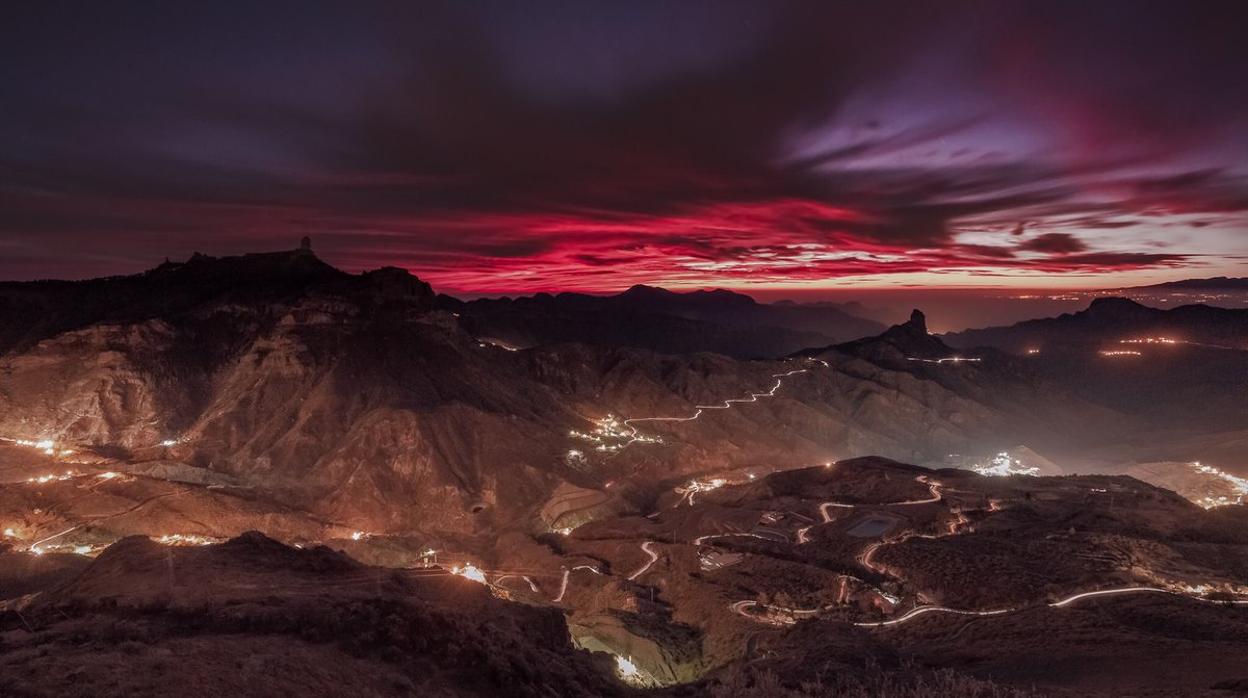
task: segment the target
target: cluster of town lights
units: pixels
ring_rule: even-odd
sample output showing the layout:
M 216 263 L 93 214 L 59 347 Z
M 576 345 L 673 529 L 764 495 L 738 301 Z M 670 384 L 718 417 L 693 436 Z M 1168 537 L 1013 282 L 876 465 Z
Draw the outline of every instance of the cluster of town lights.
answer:
M 720 488 L 727 484 L 727 480 L 723 478 L 714 478 L 707 480 L 691 480 L 686 487 L 675 487 L 675 492 L 681 495 L 681 501 L 687 501 L 691 507 L 694 503 L 694 495 L 699 492 L 706 492 L 715 490 Z
M 50 482 L 54 482 L 70 480 L 78 476 L 78 473 L 71 471 L 66 471 L 61 474 L 46 474 L 28 478 L 26 483 L 33 484 L 45 484 Z
M 593 421 L 595 427 L 588 433 L 575 430 L 568 432 L 571 437 L 597 444 L 594 449 L 599 452 L 613 452 L 618 451 L 634 443 L 661 443 L 660 437 L 641 434 L 613 415 L 609 414 L 604 417 Z
M 601 442 L 596 450 L 603 451 L 618 451 L 634 443 L 663 443 L 659 437 L 642 434 L 634 425 L 641 422 L 666 422 L 670 423 L 687 422 L 698 420 L 706 410 L 728 410 L 736 404 L 755 403 L 761 398 L 775 397 L 776 393 L 783 384 L 784 379 L 797 374 L 807 373 L 810 369 L 796 369 L 781 373 L 771 374 L 777 380 L 770 389 L 764 392 L 752 393 L 745 397 L 725 399 L 716 404 L 699 404 L 694 406 L 694 412 L 687 416 L 659 416 L 630 418 L 621 421 L 610 415 L 595 422 L 598 426 L 590 435 L 575 431 L 570 432 L 571 436 L 591 441 L 599 441 L 604 437 L 625 439 L 622 443 L 610 445 Z M 572 449 L 567 452 L 566 459 L 569 464 L 580 464 L 584 462 L 584 454 L 580 450 Z M 808 361 L 819 364 L 826 368 L 830 365 L 825 360 L 808 358 Z
M 1248 479 L 1229 474 L 1215 467 L 1195 461 L 1189 464 L 1196 470 L 1204 474 L 1210 475 L 1223 481 L 1234 491 L 1231 496 L 1222 495 L 1218 496 L 1206 496 L 1194 502 L 1204 508 L 1209 509 L 1217 507 L 1244 503 L 1245 499 L 1248 498 Z
M 63 456 L 73 455 L 74 451 L 67 449 L 58 449 L 56 445 L 52 440 L 44 439 L 39 440 L 21 439 L 0 439 L 14 443 L 15 445 L 32 448 L 42 451 L 45 455 L 54 456 L 58 455 Z
M 986 464 L 981 463 L 970 466 L 972 470 L 980 475 L 997 477 L 1019 475 L 1036 476 L 1040 474 L 1040 469 L 1036 467 L 1023 465 L 1020 461 L 1011 457 L 1008 452 L 999 452 Z

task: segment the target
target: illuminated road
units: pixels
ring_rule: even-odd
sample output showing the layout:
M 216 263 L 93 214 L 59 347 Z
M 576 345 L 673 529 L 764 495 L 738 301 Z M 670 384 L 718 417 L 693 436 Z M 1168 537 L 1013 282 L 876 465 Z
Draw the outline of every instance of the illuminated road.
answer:
M 30 545 L 28 549 L 29 550 L 37 555 L 42 554 L 40 546 L 50 541 L 63 536 L 76 530 L 82 526 L 75 526 L 42 539 Z
M 877 504 L 865 504 L 857 505 L 830 501 L 821 503 L 819 509 L 823 524 L 830 523 L 835 519 L 828 513 L 830 509 L 836 508 L 851 509 L 862 507 L 893 506 L 907 506 L 939 502 L 944 498 L 940 483 L 931 481 L 925 476 L 916 476 L 917 481 L 928 485 L 931 497 L 924 499 Z M 810 542 L 809 531 L 814 526 L 806 526 L 797 531 L 797 544 L 804 544 Z M 959 513 L 959 516 L 964 522 L 965 518 Z
M 819 505 L 819 510 L 824 524 L 834 521 L 827 511 L 832 508 L 841 508 L 852 509 L 862 507 L 893 506 L 908 506 L 940 502 L 943 498 L 942 487 L 940 483 L 931 481 L 926 476 L 920 475 L 915 478 L 919 482 L 929 486 L 930 498 L 874 504 L 851 504 L 835 502 L 824 502 Z
M 557 603 L 562 601 L 566 593 L 570 576 L 570 570 L 565 569 L 562 574 L 559 592 L 557 596 L 553 598 L 553 602 Z
M 764 604 L 749 600 L 733 602 L 727 607 L 731 612 L 757 622 L 773 625 L 793 625 L 799 618 L 811 616 L 833 606 L 828 606 L 823 609 L 793 609 Z M 1211 599 L 1189 593 L 1156 587 L 1139 586 L 1108 589 L 1078 593 L 1061 600 L 1045 604 L 1052 608 L 1062 608 L 1086 599 L 1137 593 L 1163 593 L 1205 603 L 1219 604 L 1248 605 L 1248 599 L 1223 600 Z M 924 615 L 935 613 L 965 616 L 998 616 L 1017 612 L 1037 606 L 1013 607 L 982 611 L 949 608 L 941 606 L 919 606 L 896 618 L 875 622 L 856 622 L 852 624 L 858 627 L 885 627 L 899 625 Z M 764 608 L 784 615 L 780 617 L 760 617 L 748 612 L 753 608 Z
M 709 534 L 694 539 L 693 544 L 699 546 L 703 544 L 706 540 L 714 539 L 738 537 L 746 537 L 764 540 L 771 542 L 779 542 L 778 538 L 747 532 L 734 532 L 730 533 Z
M 659 554 L 652 549 L 653 541 L 646 541 L 641 544 L 641 549 L 651 558 L 644 565 L 627 578 L 629 581 L 633 581 L 649 570 L 652 565 L 659 560 Z
M 718 404 L 712 405 L 694 405 L 695 412 L 691 415 L 680 417 L 640 417 L 623 420 L 622 424 L 631 430 L 635 442 L 640 435 L 635 424 L 645 422 L 687 422 L 699 419 L 706 410 L 723 410 L 730 409 L 734 404 L 755 403 L 759 398 L 768 397 L 774 397 L 776 393 L 783 384 L 785 378 L 798 374 L 807 373 L 810 369 L 796 369 L 783 373 L 772 374 L 772 377 L 777 379 L 775 383 L 768 391 L 759 393 L 750 393 L 747 397 L 727 399 Z M 827 367 L 828 362 L 817 359 L 807 359 Z
M 561 602 L 566 594 L 571 572 L 583 569 L 598 575 L 604 574 L 595 567 L 588 565 L 579 565 L 563 571 L 559 593 L 553 600 L 553 602 Z
M 530 589 L 534 593 L 538 593 L 539 591 L 538 587 L 529 576 L 517 574 L 505 574 L 496 578 L 491 584 L 500 585 L 505 579 L 514 578 L 518 578 L 526 582 Z
M 805 544 L 810 542 L 808 534 L 809 530 L 814 526 L 804 526 L 796 531 L 797 535 L 796 544 Z
M 856 505 L 833 502 L 824 502 L 819 505 L 819 511 L 823 521 L 823 523 L 831 523 L 834 519 L 829 515 L 828 510 L 831 508 L 840 508 L 851 509 L 856 508 Z
M 1019 609 L 1005 609 L 986 611 L 974 611 L 955 609 L 938 606 L 920 606 L 896 618 L 878 622 L 857 622 L 853 625 L 860 627 L 882 627 L 902 624 L 914 618 L 930 613 L 943 613 L 967 616 L 992 616 L 1010 613 Z

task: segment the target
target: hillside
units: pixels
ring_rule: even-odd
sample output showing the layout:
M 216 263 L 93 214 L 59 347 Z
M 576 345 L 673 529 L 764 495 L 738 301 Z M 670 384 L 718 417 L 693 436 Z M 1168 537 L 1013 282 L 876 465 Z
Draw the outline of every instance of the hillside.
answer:
M 614 696 L 628 691 L 611 677 L 611 660 L 573 649 L 559 612 L 496 600 L 482 587 L 457 577 L 427 576 L 364 566 L 326 548 L 296 550 L 253 532 L 217 546 L 169 548 L 141 538 L 126 538 L 107 549 L 74 579 L 50 588 L 27 603 L 0 608 L 4 652 L 0 652 L 0 685 L 8 696 L 90 695 L 95 696 L 285 696 L 295 688 L 304 696 L 389 696 L 412 695 L 467 696 Z
M 1035 414 L 1056 412 L 1045 404 L 1016 406 L 915 365 L 876 365 L 842 354 L 791 361 L 736 361 L 710 354 L 667 356 L 633 348 L 554 344 L 517 352 L 470 331 L 470 320 L 437 307 L 428 285 L 398 269 L 348 275 L 327 267 L 308 250 L 220 259 L 198 257 L 132 277 L 73 283 L 8 284 L 6 296 L 39 300 L 43 322 L 12 336 L 0 363 L 0 435 L 19 455 L 44 440 L 55 446 L 45 465 L 15 457 L 17 479 L 70 469 L 85 476 L 107 470 L 126 472 L 141 483 L 173 478 L 186 487 L 251 511 L 294 511 L 315 517 L 303 529 L 468 535 L 495 535 L 501 530 L 542 526 L 538 512 L 559 487 L 602 488 L 621 477 L 640 484 L 681 473 L 762 463 L 785 468 L 866 451 L 926 462 L 983 442 L 1032 443 L 1040 432 L 1069 439 L 1075 416 L 1056 424 Z M 242 521 L 194 527 L 199 534 L 222 538 L 247 528 Z M 47 521 L 21 525 L 34 529 L 81 522 L 72 504 Z M 76 482 L 48 483 L 41 497 L 73 492 Z M 114 535 L 172 532 L 126 525 Z M 3 327 L 21 326 L 22 312 L 8 308 Z M 606 427 L 611 415 L 642 420 L 631 426 Z M 105 481 L 92 496 L 126 485 Z M 609 509 L 633 506 L 613 494 Z M 140 502 L 153 493 L 121 495 Z

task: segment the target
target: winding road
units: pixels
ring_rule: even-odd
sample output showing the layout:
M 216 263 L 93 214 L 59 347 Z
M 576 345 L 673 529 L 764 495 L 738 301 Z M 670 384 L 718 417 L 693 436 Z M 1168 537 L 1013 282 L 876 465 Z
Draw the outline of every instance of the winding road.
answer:
M 916 476 L 916 480 L 928 485 L 931 497 L 924 499 L 879 504 L 857 505 L 830 501 L 821 503 L 818 508 L 823 524 L 830 523 L 835 519 L 829 514 L 829 510 L 834 508 L 853 509 L 862 506 L 906 506 L 940 502 L 943 498 L 943 492 L 940 483 L 930 481 L 926 476 Z M 797 530 L 797 544 L 805 544 L 810 542 L 809 531 L 815 525 L 810 525 Z
M 814 615 L 833 606 L 809 609 L 784 608 L 748 600 L 731 603 L 728 608 L 732 612 L 755 621 L 776 625 L 796 624 L 797 619 Z M 1248 598 L 1223 601 L 1206 598 L 1197 594 L 1151 586 L 1134 586 L 1076 593 L 1058 601 L 1047 603 L 1047 607 L 1062 608 L 1085 599 L 1134 593 L 1162 593 L 1175 595 L 1206 603 L 1228 603 L 1236 605 L 1248 605 Z M 854 622 L 857 627 L 884 627 L 902 624 L 924 615 L 935 613 L 968 616 L 997 616 L 1017 612 L 1031 607 L 1025 606 L 979 611 L 930 605 L 916 607 L 898 617 L 876 622 Z M 868 570 L 886 575 L 884 568 L 875 564 L 871 558 L 884 545 L 899 543 L 914 537 L 938 538 L 943 536 L 909 532 L 893 539 L 875 542 L 867 546 L 859 556 L 859 563 Z M 931 498 L 865 506 L 899 506 L 933 503 L 943 500 L 942 484 L 930 480 L 925 476 L 917 476 L 917 480 L 929 486 Z M 824 524 L 833 521 L 827 512 L 831 508 L 856 508 L 856 505 L 825 501 L 819 507 Z M 955 535 L 959 527 L 970 521 L 961 510 L 955 510 L 957 519 L 950 521 L 946 535 Z M 748 611 L 756 608 L 764 608 L 782 613 L 785 617 L 762 618 Z M 798 530 L 798 544 L 810 541 L 807 534 L 811 525 Z M 995 510 L 1000 507 L 994 506 L 989 510 Z M 706 536 L 696 542 L 713 536 Z
M 641 549 L 651 558 L 644 565 L 627 578 L 630 581 L 634 581 L 651 568 L 651 567 L 659 558 L 659 554 L 652 549 L 655 541 L 646 541 L 641 544 Z
M 830 607 L 807 609 L 790 609 L 746 600 L 732 603 L 728 607 L 730 611 L 754 621 L 775 625 L 793 625 L 800 618 L 814 615 Z M 1052 608 L 1062 608 L 1090 598 L 1137 593 L 1160 593 L 1173 595 L 1204 603 L 1219 604 L 1248 605 L 1248 599 L 1223 600 L 1211 599 L 1194 594 L 1156 587 L 1137 586 L 1082 592 L 1045 605 Z M 964 616 L 999 616 L 1038 607 L 1037 605 L 979 611 L 936 606 L 919 606 L 898 617 L 878 622 L 854 622 L 855 627 L 883 627 L 899 625 L 924 615 L 936 613 Z M 747 611 L 759 607 L 782 613 L 789 617 L 762 618 Z
M 734 404 L 753 403 L 764 397 L 774 397 L 786 378 L 798 374 L 807 373 L 811 369 L 797 369 L 786 372 L 774 374 L 770 377 L 777 379 L 775 383 L 768 391 L 759 393 L 750 393 L 747 397 L 727 399 L 718 404 L 712 405 L 694 405 L 695 412 L 691 416 L 675 417 L 641 417 L 626 419 L 621 424 L 630 429 L 634 438 L 629 444 L 635 442 L 640 434 L 635 424 L 645 422 L 687 422 L 699 419 L 706 410 L 723 410 L 730 409 Z M 825 367 L 829 366 L 828 362 L 818 359 L 807 360 L 818 363 Z

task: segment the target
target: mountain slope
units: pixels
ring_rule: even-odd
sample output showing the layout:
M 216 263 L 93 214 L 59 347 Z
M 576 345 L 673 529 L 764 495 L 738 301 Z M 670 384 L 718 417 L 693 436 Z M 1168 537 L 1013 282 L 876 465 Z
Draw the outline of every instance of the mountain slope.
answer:
M 73 579 L 49 589 L 16 612 L 0 612 L 5 651 L 0 654 L 0 683 L 6 695 L 179 696 L 231 695 L 378 696 L 436 695 L 441 696 L 623 696 L 628 690 L 610 677 L 610 663 L 573 648 L 560 612 L 494 599 L 483 587 L 457 577 L 425 576 L 367 567 L 328 549 L 295 550 L 253 532 L 221 544 L 197 548 L 169 548 L 141 538 L 127 538 L 111 546 Z
M 986 454 L 1023 443 L 1049 455 L 1126 441 L 1147 427 L 1121 405 L 1100 404 L 1016 357 L 990 351 L 964 354 L 975 362 L 944 362 L 957 353 L 927 331 L 921 314 L 877 336 L 775 361 L 739 361 L 715 354 L 665 355 L 625 346 L 554 344 L 514 351 L 477 332 L 472 319 L 441 308 L 428 285 L 398 269 L 346 275 L 320 263 L 309 250 L 217 260 L 201 257 L 133 277 L 69 284 L 8 284 L 7 294 L 40 299 L 48 322 L 15 338 L 0 358 L 0 439 L 52 446 L 52 470 L 113 471 L 247 494 L 243 500 L 151 490 L 180 504 L 180 515 L 233 506 L 247 515 L 210 515 L 231 525 L 215 526 L 201 518 L 171 530 L 172 513 L 145 530 L 140 516 L 98 522 L 96 511 L 120 505 L 95 499 L 121 485 L 111 482 L 90 485 L 91 496 L 79 496 L 80 480 L 46 487 L 42 518 L 14 510 L 28 539 L 95 522 L 59 541 L 92 545 L 129 533 L 233 535 L 247 519 L 268 530 L 257 512 L 298 512 L 312 519 L 282 525 L 314 539 L 351 530 L 391 535 L 496 537 L 507 530 L 548 531 L 556 521 L 634 509 L 667 483 L 697 473 L 739 468 L 783 469 L 868 453 L 919 463 L 939 463 L 949 454 Z M 705 293 L 679 303 L 720 305 L 723 297 Z M 665 292 L 638 290 L 632 293 L 659 304 Z M 589 508 L 568 510 L 568 492 Z M 1182 454 L 1162 452 L 1155 459 L 1179 460 Z M 17 497 L 13 507 L 31 507 L 29 498 Z
M 1214 277 L 1199 279 L 1188 279 L 1143 286 L 1132 287 L 1124 290 L 1138 291 L 1167 290 L 1230 290 L 1241 291 L 1248 290 L 1248 278 L 1242 277 L 1235 278 L 1229 277 Z

